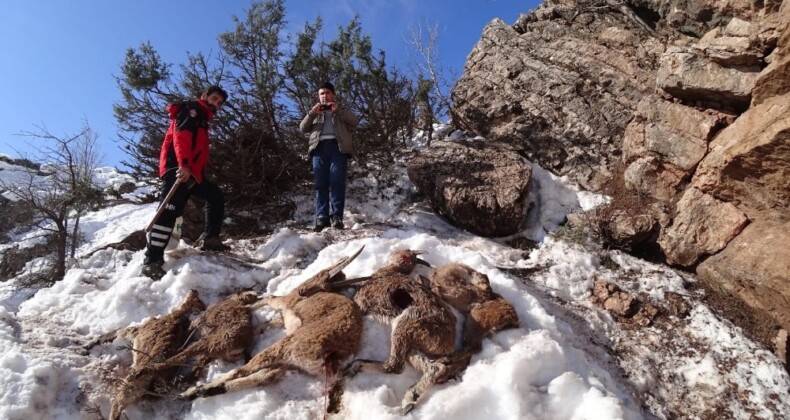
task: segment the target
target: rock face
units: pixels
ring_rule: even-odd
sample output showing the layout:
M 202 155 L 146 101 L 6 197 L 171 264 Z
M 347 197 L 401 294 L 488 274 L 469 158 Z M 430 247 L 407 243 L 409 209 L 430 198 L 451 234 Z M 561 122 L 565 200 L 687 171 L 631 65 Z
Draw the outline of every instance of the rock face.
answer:
M 790 93 L 768 99 L 750 109 L 736 120 L 734 124 L 722 131 L 711 144 L 711 151 L 700 164 L 694 177 L 692 186 L 721 200 L 729 202 L 739 207 L 753 219 L 772 218 L 790 218 L 790 134 Z
M 454 123 L 473 134 L 511 146 L 511 150 L 555 173 L 567 176 L 594 191 L 621 185 L 640 197 L 649 196 L 670 211 L 658 226 L 651 218 L 638 218 L 644 208 L 613 212 L 609 227 L 617 241 L 625 243 L 658 237 L 658 243 L 669 263 L 694 271 L 703 278 L 720 284 L 751 305 L 770 311 L 785 330 L 790 329 L 790 315 L 780 308 L 790 308 L 790 271 L 785 262 L 790 216 L 790 0 L 743 1 L 739 0 L 632 0 L 626 1 L 548 0 L 510 26 L 499 20 L 491 21 L 469 56 L 463 73 L 452 93 Z M 461 224 L 447 208 L 442 213 Z
M 790 269 L 790 221 L 761 221 L 749 225 L 743 232 L 730 242 L 723 251 L 704 261 L 697 269 L 699 275 L 718 284 L 740 297 L 751 306 L 764 310 L 771 314 L 783 325 L 790 325 Z
M 424 194 L 434 210 L 465 229 L 482 236 L 506 236 L 517 232 L 526 213 L 527 201 L 532 170 L 530 164 L 506 145 L 469 141 L 436 142 L 434 146 L 426 150 L 411 161 L 408 168 L 408 175 L 417 188 Z
M 625 183 L 632 189 L 656 198 L 667 200 L 674 198 L 678 193 L 682 184 L 692 176 L 697 165 L 708 151 L 708 142 L 727 122 L 726 115 L 713 111 L 701 111 L 691 107 L 650 96 L 641 101 L 630 124 L 625 128 L 623 143 L 623 162 L 628 165 L 625 171 Z
M 638 103 L 655 85 L 652 69 L 663 51 L 662 43 L 645 36 L 637 29 L 623 25 L 622 18 L 614 14 L 586 13 L 571 20 L 574 10 L 558 8 L 542 9 L 524 16 L 512 27 L 499 20 L 492 21 L 485 29 L 482 38 L 469 55 L 464 72 L 452 93 L 453 104 L 452 120 L 465 129 L 490 139 L 510 143 L 523 150 L 524 155 L 543 167 L 564 175 L 569 175 L 590 187 L 601 186 L 610 176 L 608 168 L 617 162 L 623 128 L 628 124 Z
M 693 103 L 698 101 L 706 103 L 709 107 L 722 108 L 726 105 L 738 111 L 748 108 L 751 98 L 751 93 L 758 75 L 759 67 L 755 66 L 744 68 L 726 67 L 697 52 L 699 45 L 689 48 L 670 47 L 661 59 L 661 66 L 658 71 L 657 78 L 657 86 L 674 97 Z
M 672 225 L 663 231 L 658 241 L 665 253 L 669 263 L 685 266 L 691 266 L 698 262 L 701 257 L 713 254 L 724 248 L 728 242 L 738 235 L 748 223 L 748 219 L 734 205 L 720 201 L 693 188 L 689 188 L 677 204 L 678 214 L 675 218 Z

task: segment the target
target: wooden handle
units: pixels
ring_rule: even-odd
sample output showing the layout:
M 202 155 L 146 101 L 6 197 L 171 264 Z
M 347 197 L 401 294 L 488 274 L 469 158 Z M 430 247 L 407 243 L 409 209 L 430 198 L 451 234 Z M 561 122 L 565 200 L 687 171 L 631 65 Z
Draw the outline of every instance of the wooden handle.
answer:
M 153 219 L 148 225 L 145 230 L 146 233 L 148 233 L 152 230 L 155 223 L 158 220 L 180 185 L 182 179 L 178 178 L 171 188 L 167 195 L 160 205 Z

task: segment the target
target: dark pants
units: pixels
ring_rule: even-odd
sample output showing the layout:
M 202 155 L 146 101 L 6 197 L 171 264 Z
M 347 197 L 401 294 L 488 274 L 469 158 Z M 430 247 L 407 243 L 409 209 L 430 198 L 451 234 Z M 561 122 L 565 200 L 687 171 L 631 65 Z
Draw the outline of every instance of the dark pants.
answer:
M 312 155 L 312 162 L 316 193 L 316 218 L 327 218 L 331 215 L 342 219 L 344 211 L 347 163 L 347 155 L 340 151 L 336 139 L 321 140 Z
M 176 192 L 160 217 L 155 223 L 151 231 L 147 236 L 146 264 L 155 261 L 163 260 L 164 250 L 171 236 L 177 218 L 182 215 L 188 199 L 192 196 L 205 200 L 204 213 L 204 231 L 207 236 L 219 236 L 224 215 L 224 196 L 218 186 L 205 179 L 199 185 L 191 177 L 188 182 L 180 184 Z M 176 181 L 175 168 L 165 173 L 160 194 L 160 203 L 166 196 Z

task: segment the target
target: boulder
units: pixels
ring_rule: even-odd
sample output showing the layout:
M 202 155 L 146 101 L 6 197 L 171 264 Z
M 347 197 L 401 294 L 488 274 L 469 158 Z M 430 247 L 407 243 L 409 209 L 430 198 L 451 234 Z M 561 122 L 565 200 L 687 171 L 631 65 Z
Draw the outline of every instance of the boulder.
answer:
M 664 163 L 658 158 L 654 156 L 646 156 L 638 159 L 631 163 L 625 170 L 623 175 L 626 188 L 644 193 L 661 200 L 671 200 L 675 198 L 679 191 L 686 175 L 685 171 L 679 169 L 673 165 Z
M 701 111 L 691 107 L 650 96 L 641 101 L 633 119 L 626 129 L 623 145 L 623 160 L 627 163 L 636 158 L 651 154 L 658 156 L 664 162 L 670 163 L 683 170 L 688 171 L 694 168 L 707 152 L 708 142 L 726 123 L 726 118 L 723 114 L 712 111 Z
M 776 19 L 769 19 L 763 26 L 766 39 L 765 43 L 777 42 L 776 50 L 765 60 L 770 62 L 769 66 L 762 71 L 754 85 L 752 106 L 758 105 L 770 98 L 787 94 L 790 90 L 790 2 L 786 2 L 780 13 L 773 15 Z
M 613 244 L 624 249 L 633 249 L 647 240 L 654 234 L 658 225 L 658 222 L 655 216 L 649 212 L 641 212 L 638 214 L 630 214 L 624 210 L 618 210 L 613 212 L 606 225 L 607 239 Z
M 723 114 L 713 111 L 701 111 L 691 107 L 661 99 L 653 95 L 645 97 L 640 103 L 634 118 L 626 128 L 623 138 L 623 162 L 629 165 L 625 172 L 626 187 L 665 201 L 675 196 L 681 183 L 691 177 L 696 166 L 708 151 L 708 142 L 727 122 L 727 117 Z
M 772 98 L 750 109 L 736 120 L 732 125 L 721 131 L 711 143 L 711 151 L 701 162 L 692 180 L 693 187 L 720 200 L 732 203 L 754 220 L 764 218 L 790 218 L 790 149 L 790 93 Z
M 622 133 L 638 103 L 654 86 L 653 70 L 663 49 L 660 41 L 647 37 L 641 30 L 622 24 L 623 16 L 615 11 L 600 13 L 585 13 L 586 18 L 571 19 L 574 14 L 542 6 L 539 10 L 523 16 L 512 27 L 497 19 L 487 25 L 480 40 L 469 54 L 463 74 L 452 91 L 452 121 L 464 129 L 485 138 L 517 145 L 528 159 L 555 173 L 568 176 L 587 188 L 598 189 L 611 177 L 611 167 L 619 161 Z
M 698 52 L 693 48 L 679 47 L 669 47 L 660 60 L 660 67 L 656 76 L 656 85 L 669 94 L 684 101 L 694 103 L 698 102 L 714 109 L 729 110 L 740 112 L 748 108 L 751 100 L 751 93 L 760 70 L 759 67 L 745 67 L 737 68 L 725 67 L 711 60 Z
M 719 28 L 713 29 L 695 44 L 693 46 L 712 61 L 726 67 L 746 66 L 751 67 L 760 65 L 764 57 L 763 53 L 758 44 L 756 37 L 751 37 L 752 25 L 738 19 L 733 19 L 723 31 Z M 735 26 L 733 22 L 741 22 Z
M 696 272 L 701 278 L 719 285 L 737 296 L 751 306 L 766 311 L 786 329 L 790 329 L 790 246 L 790 221 L 764 220 L 750 224 L 720 252 L 704 261 L 697 267 Z
M 746 216 L 730 203 L 722 202 L 694 188 L 688 188 L 678 202 L 676 207 L 678 213 L 671 226 L 661 232 L 658 242 L 666 256 L 667 262 L 687 267 L 696 264 L 702 257 L 713 254 L 724 248 L 730 241 L 739 234 L 748 223 Z
M 476 141 L 464 141 L 450 142 L 438 141 L 430 148 L 422 151 L 408 164 L 408 175 L 419 191 L 425 195 L 432 208 L 455 224 L 475 234 L 492 237 L 511 235 L 519 231 L 527 210 L 529 189 L 532 171 L 531 165 L 508 145 L 499 143 Z

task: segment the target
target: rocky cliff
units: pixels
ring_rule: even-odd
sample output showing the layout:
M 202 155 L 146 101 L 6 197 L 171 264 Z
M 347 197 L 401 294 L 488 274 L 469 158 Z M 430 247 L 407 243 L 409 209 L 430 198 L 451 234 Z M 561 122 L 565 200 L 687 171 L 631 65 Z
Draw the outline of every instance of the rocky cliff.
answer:
M 491 22 L 470 54 L 463 73 L 452 93 L 454 124 L 495 144 L 507 144 L 509 149 L 555 173 L 571 177 L 590 190 L 609 191 L 620 185 L 632 194 L 649 197 L 656 205 L 617 210 L 617 220 L 653 219 L 644 225 L 657 227 L 651 238 L 669 264 L 688 269 L 774 318 L 785 330 L 790 327 L 790 162 L 790 0 L 626 0 L 548 0 L 510 26 L 498 19 Z M 422 173 L 418 188 L 429 177 Z M 452 209 L 443 209 L 443 214 L 452 215 Z

